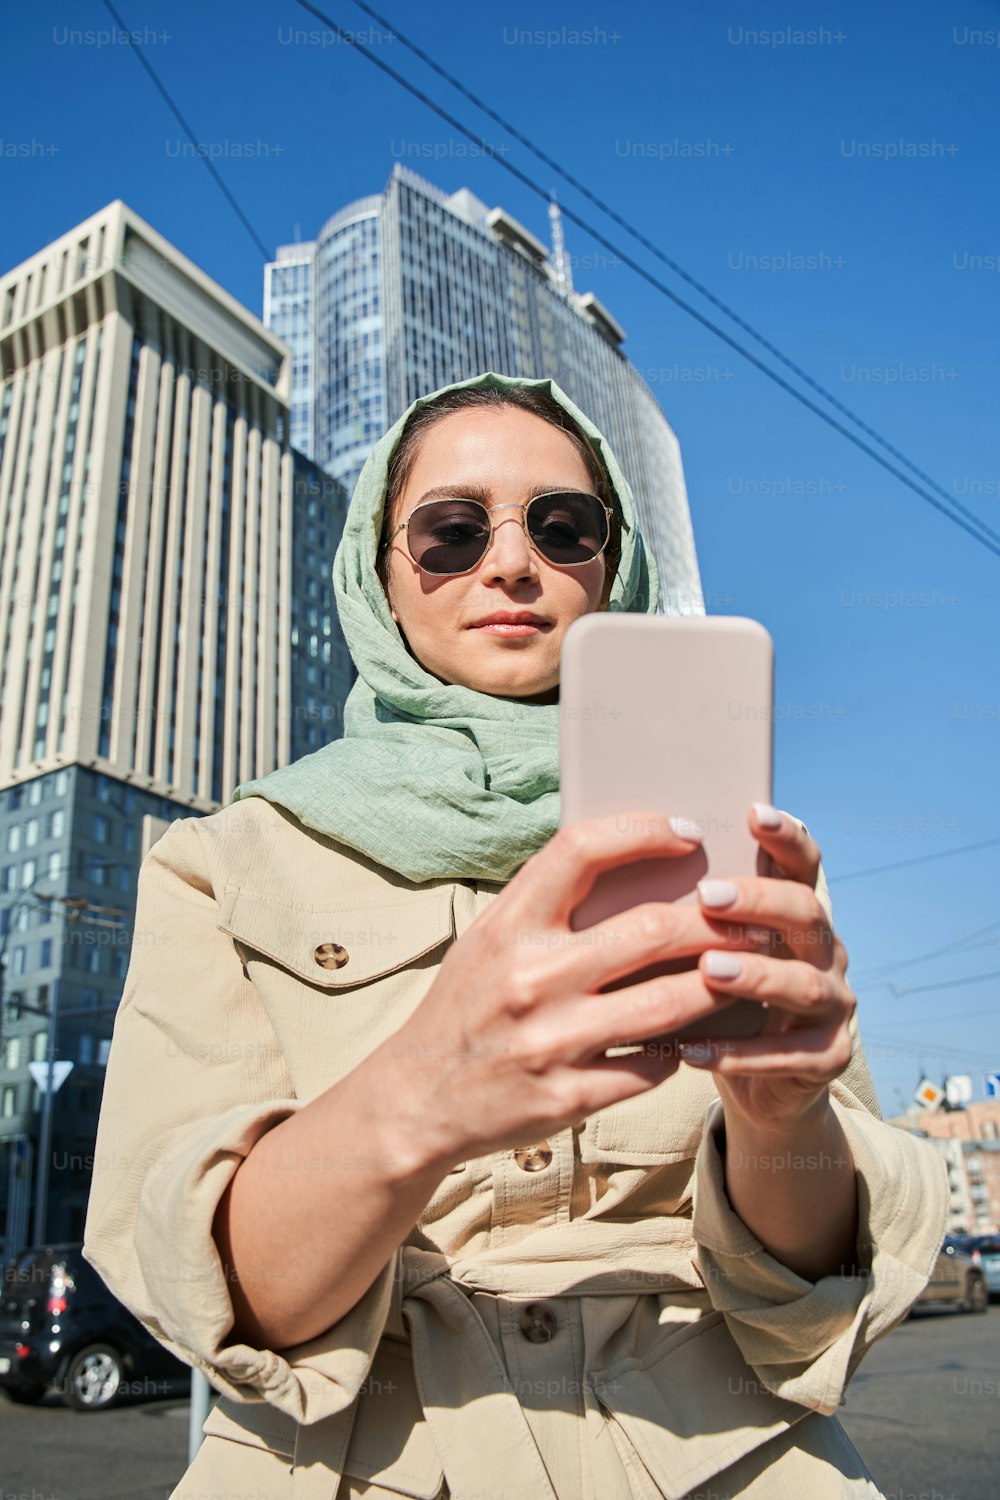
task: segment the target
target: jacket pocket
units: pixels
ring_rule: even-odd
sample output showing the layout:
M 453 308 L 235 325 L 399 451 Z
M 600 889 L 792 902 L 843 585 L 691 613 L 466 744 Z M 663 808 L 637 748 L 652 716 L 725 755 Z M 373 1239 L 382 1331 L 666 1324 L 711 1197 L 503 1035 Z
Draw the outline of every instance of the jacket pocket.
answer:
M 410 893 L 401 901 L 350 908 L 338 905 L 305 906 L 243 888 L 227 889 L 220 899 L 219 929 L 233 937 L 242 948 L 267 957 L 307 984 L 331 991 L 347 990 L 386 976 L 414 962 L 453 937 L 453 884 L 444 884 L 423 892 Z
M 678 1072 L 646 1092 L 602 1109 L 587 1117 L 580 1136 L 580 1155 L 583 1162 L 616 1163 L 627 1166 L 651 1166 L 694 1159 L 701 1140 L 708 1106 L 719 1095 L 710 1076 L 682 1064 Z
M 288 1459 L 289 1471 L 294 1452 L 298 1425 L 293 1418 L 268 1402 L 234 1403 L 221 1396 L 211 1410 L 202 1427 L 202 1432 L 207 1436 L 218 1436 L 259 1448 L 263 1448 Z
M 444 1470 L 418 1392 L 409 1344 L 383 1336 L 359 1397 L 358 1407 L 343 1468 L 345 1474 L 417 1500 L 432 1500 L 444 1491 Z
M 776 1396 L 760 1381 L 737 1347 L 721 1313 L 712 1310 L 690 1326 L 673 1333 L 642 1357 L 631 1356 L 590 1376 L 595 1397 L 616 1426 L 615 1441 L 642 1464 L 666 1500 L 679 1500 L 700 1484 L 811 1414 L 809 1408 Z

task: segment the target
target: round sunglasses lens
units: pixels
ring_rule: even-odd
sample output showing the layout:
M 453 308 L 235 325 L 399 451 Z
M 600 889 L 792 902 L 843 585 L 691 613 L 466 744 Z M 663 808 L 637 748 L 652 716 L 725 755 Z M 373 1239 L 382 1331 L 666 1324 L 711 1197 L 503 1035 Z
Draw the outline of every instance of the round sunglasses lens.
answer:
M 464 572 L 474 567 L 482 557 L 488 544 L 490 532 L 489 519 L 484 507 L 471 502 L 459 500 L 445 500 L 421 506 L 413 512 L 409 523 L 408 540 L 411 553 L 418 565 L 428 572 L 442 574 Z
M 552 562 L 562 566 L 587 562 L 598 555 L 608 539 L 608 517 L 597 498 L 584 493 L 568 492 L 541 496 L 532 501 L 527 511 L 527 522 L 529 533 L 541 552 Z

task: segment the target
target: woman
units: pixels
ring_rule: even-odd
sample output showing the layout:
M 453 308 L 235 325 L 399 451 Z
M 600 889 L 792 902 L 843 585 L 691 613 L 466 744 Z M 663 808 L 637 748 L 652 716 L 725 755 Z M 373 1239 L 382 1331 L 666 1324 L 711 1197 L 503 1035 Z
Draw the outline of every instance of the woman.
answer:
M 747 818 L 781 875 L 708 883 L 697 906 L 647 905 L 616 920 L 617 943 L 574 943 L 567 919 L 598 871 L 627 859 L 688 854 L 699 836 L 681 808 L 658 831 L 648 819 L 595 819 L 558 831 L 557 727 L 560 642 L 571 620 L 596 608 L 654 611 L 658 576 L 638 529 L 631 492 L 604 438 L 554 383 L 489 373 L 418 400 L 372 450 L 352 498 L 333 573 L 340 618 L 359 676 L 346 702 L 343 739 L 238 791 L 227 809 L 173 823 L 142 863 L 133 949 L 108 1065 L 83 1253 L 150 1331 L 223 1393 L 173 1500 L 255 1494 L 306 1500 L 396 1496 L 555 1500 L 879 1495 L 833 1412 L 867 1348 L 903 1318 L 930 1276 L 946 1217 L 945 1173 L 932 1147 L 880 1121 L 816 845 L 799 819 L 758 805 Z M 620 1037 L 648 1038 L 709 1014 L 735 994 L 780 1010 L 783 1030 L 703 1056 L 654 1047 L 605 1057 Z M 600 985 L 659 958 L 698 954 L 698 969 L 600 994 Z M 534 630 L 482 624 L 491 615 L 534 614 Z

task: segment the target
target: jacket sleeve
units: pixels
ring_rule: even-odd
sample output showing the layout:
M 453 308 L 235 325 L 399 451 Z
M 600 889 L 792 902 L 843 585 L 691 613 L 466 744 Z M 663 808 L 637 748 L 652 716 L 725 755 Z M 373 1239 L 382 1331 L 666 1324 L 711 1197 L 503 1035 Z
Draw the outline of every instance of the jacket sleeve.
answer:
M 389 1311 L 398 1251 L 352 1310 L 319 1337 L 278 1351 L 226 1341 L 235 1320 L 223 1264 L 211 1232 L 215 1211 L 228 1182 L 260 1137 L 301 1107 L 272 1026 L 230 938 L 217 929 L 218 910 L 197 817 L 175 821 L 143 859 L 139 874 L 132 949 L 107 1064 L 82 1252 L 116 1296 L 158 1341 L 185 1363 L 202 1370 L 216 1389 L 237 1402 L 268 1402 L 307 1425 L 350 1406 L 367 1375 Z
M 721 1141 L 725 1108 L 718 1097 L 709 1107 L 694 1169 L 692 1229 L 699 1267 L 714 1308 L 723 1313 L 733 1338 L 763 1384 L 776 1394 L 830 1416 L 841 1403 L 848 1383 L 870 1347 L 904 1318 L 932 1274 L 948 1222 L 947 1167 L 932 1143 L 882 1121 L 854 1013 L 852 1057 L 841 1075 L 830 1084 L 832 1107 L 845 1132 L 855 1166 L 859 1206 L 858 1273 L 851 1277 L 831 1275 L 810 1283 L 771 1256 L 734 1211 L 727 1196 Z M 832 919 L 827 883 L 821 867 L 815 892 Z

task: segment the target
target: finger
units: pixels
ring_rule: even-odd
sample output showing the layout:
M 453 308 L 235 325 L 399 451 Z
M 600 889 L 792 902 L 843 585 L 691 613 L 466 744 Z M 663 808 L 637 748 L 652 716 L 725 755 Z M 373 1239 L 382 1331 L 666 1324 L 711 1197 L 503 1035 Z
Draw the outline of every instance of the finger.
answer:
M 820 865 L 821 851 L 802 823 L 792 815 L 763 803 L 753 803 L 751 807 L 749 826 L 754 836 L 784 873 L 785 878 L 801 882 L 811 887 L 815 886 Z
M 703 951 L 699 960 L 699 969 L 707 986 L 740 998 L 757 1000 L 801 1016 L 812 1018 L 818 1024 L 852 1014 L 856 1004 L 854 998 L 839 982 L 833 972 L 798 959 L 782 959 L 758 953 L 741 953 L 719 949 Z
M 585 819 L 564 825 L 511 879 L 497 901 L 503 901 L 505 914 L 515 920 L 538 927 L 568 926 L 570 915 L 589 892 L 599 874 L 623 864 L 647 858 L 696 856 L 704 870 L 706 857 L 700 847 L 701 834 L 693 823 L 688 825 L 696 831 L 684 834 L 672 827 L 670 818 L 644 810 L 633 810 L 623 813 Z
M 697 968 L 681 974 L 661 976 L 603 995 L 582 995 L 548 1008 L 539 1022 L 538 1046 L 555 1050 L 555 1055 L 567 1061 L 583 1060 L 607 1049 L 673 1033 L 693 1021 L 701 1020 L 729 1007 L 738 997 L 715 992 L 706 986 Z M 676 1047 L 670 1047 L 671 1054 L 677 1057 Z
M 701 880 L 697 887 L 698 900 L 706 914 L 741 924 L 762 925 L 772 929 L 794 954 L 822 967 L 829 967 L 836 956 L 836 938 L 825 911 L 814 891 L 801 882 L 765 876 L 752 876 L 742 878 Z
M 536 921 L 525 927 L 505 916 L 496 930 L 505 949 L 523 945 L 539 960 L 533 976 L 523 969 L 520 982 L 526 1005 L 530 1006 L 534 993 L 539 1000 L 557 994 L 573 995 L 594 991 L 634 974 L 637 982 L 643 975 L 637 972 L 654 964 L 677 965 L 678 970 L 696 967 L 692 962 L 707 948 L 723 946 L 741 951 L 775 950 L 777 936 L 770 927 L 711 919 L 695 902 L 644 902 L 580 931 L 555 928 L 539 931 Z
M 851 1057 L 851 1037 L 846 1022 L 828 1026 L 804 1028 L 748 1039 L 694 1039 L 679 1043 L 680 1056 L 691 1065 L 727 1076 L 771 1076 L 777 1078 L 828 1082 L 841 1074 Z

